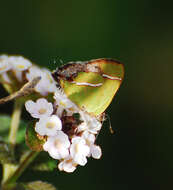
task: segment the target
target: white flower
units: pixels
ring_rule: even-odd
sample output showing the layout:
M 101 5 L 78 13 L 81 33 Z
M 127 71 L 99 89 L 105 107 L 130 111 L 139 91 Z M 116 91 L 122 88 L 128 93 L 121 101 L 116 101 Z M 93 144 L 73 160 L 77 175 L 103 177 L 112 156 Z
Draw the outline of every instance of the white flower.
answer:
M 55 105 L 61 106 L 65 108 L 69 108 L 75 105 L 66 97 L 66 95 L 60 90 L 56 90 L 54 97 L 55 101 Z
M 66 96 L 61 90 L 57 89 L 54 96 L 55 102 L 55 106 L 57 107 L 57 111 L 56 113 L 60 118 L 64 109 L 65 110 L 66 110 L 68 116 L 71 116 L 74 112 L 78 112 L 77 106 L 69 99 Z
M 100 159 L 100 158 L 102 154 L 101 148 L 98 146 L 93 144 L 93 145 L 90 146 L 90 150 L 92 157 L 96 159 Z
M 88 132 L 89 131 L 84 131 L 82 135 L 82 138 L 84 138 L 86 142 L 86 143 L 89 147 L 92 143 L 93 145 L 95 141 L 95 135 Z
M 3 55 L 1 56 L 0 57 L 0 74 L 1 74 L 11 69 L 11 65 L 8 61 L 9 58 L 7 57 L 9 56 Z
M 56 84 L 53 78 L 51 73 L 48 69 L 44 68 L 41 70 L 45 73 L 45 77 L 47 80 L 48 82 L 49 80 L 49 84 L 48 88 L 49 92 L 55 92 L 57 88 L 56 85 Z
M 41 68 L 34 66 L 33 66 L 28 70 L 30 71 L 26 74 L 26 78 L 30 81 L 32 80 L 36 77 L 41 76 L 41 80 L 39 81 L 35 87 L 35 90 L 41 94 L 45 96 L 48 94 L 48 85 L 47 87 L 48 83 L 46 79 L 45 81 L 45 75 L 43 71 L 42 72 Z
M 81 119 L 81 120 L 85 121 L 83 122 L 78 126 L 78 130 L 81 131 L 87 130 L 92 133 L 95 134 L 97 134 L 99 130 L 100 130 L 102 125 L 101 126 L 101 122 L 100 122 L 94 117 L 93 117 L 86 113 L 82 111 L 80 111 Z
M 70 148 L 70 152 L 72 159 L 73 157 L 74 162 L 80 165 L 84 166 L 87 162 L 86 156 L 89 154 L 90 150 L 88 146 L 86 145 L 86 141 L 81 137 L 76 137 L 72 138 L 72 144 Z
M 30 66 L 31 68 L 32 63 L 27 59 L 21 56 L 9 56 L 9 60 L 8 60 L 11 65 L 12 65 L 14 70 L 18 71 L 22 71 L 27 70 Z
M 48 95 L 49 92 L 54 92 L 56 90 L 56 86 L 54 81 L 52 77 L 51 76 L 50 72 L 46 69 L 42 69 L 38 67 L 34 66 L 33 66 L 31 67 L 30 67 L 29 71 L 26 75 L 26 78 L 30 81 L 34 79 L 36 77 L 41 76 L 41 79 L 35 87 L 35 90 L 39 93 L 44 96 Z
M 28 59 L 27 59 L 21 56 L 9 56 L 8 62 L 9 62 L 12 67 L 12 69 L 17 79 L 18 79 L 21 83 L 23 79 L 22 78 L 22 72 L 26 70 L 33 65 L 32 64 Z
M 40 118 L 39 122 L 36 123 L 35 131 L 41 135 L 43 136 L 45 135 L 50 136 L 54 136 L 56 135 L 58 130 L 61 130 L 62 126 L 61 120 L 60 120 L 58 116 L 54 115 L 53 115 L 49 117 L 45 117 L 45 116 Z
M 87 146 L 88 145 L 90 149 L 90 154 L 89 152 L 88 157 L 92 156 L 93 158 L 98 159 L 100 158 L 102 154 L 101 149 L 100 147 L 94 144 L 95 140 L 95 135 L 92 134 L 87 131 L 84 131 L 82 135 L 82 139 L 83 137 L 86 141 Z
M 52 103 L 49 103 L 45 98 L 41 98 L 37 100 L 36 103 L 31 100 L 30 100 L 25 103 L 25 107 L 27 111 L 31 114 L 32 117 L 36 118 L 40 118 L 44 116 L 50 116 L 53 112 L 53 107 Z
M 75 170 L 77 165 L 70 156 L 69 157 L 65 159 L 58 164 L 58 167 L 60 171 L 64 171 L 70 173 L 74 172 L 74 170 Z
M 70 142 L 67 135 L 62 131 L 58 131 L 56 135 L 57 136 L 48 137 L 48 138 L 46 142 L 43 146 L 43 149 L 48 152 L 51 157 L 55 159 L 61 159 L 65 158 L 69 156 L 69 152 L 68 148 L 70 147 Z

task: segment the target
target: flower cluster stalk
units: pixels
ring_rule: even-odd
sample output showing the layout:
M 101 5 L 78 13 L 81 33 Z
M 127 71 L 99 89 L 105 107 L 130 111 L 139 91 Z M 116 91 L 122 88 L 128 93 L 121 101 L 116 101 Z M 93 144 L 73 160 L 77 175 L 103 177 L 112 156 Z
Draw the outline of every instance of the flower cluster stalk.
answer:
M 26 168 L 33 160 L 37 155 L 39 153 L 31 150 L 26 157 L 20 164 L 21 165 L 17 166 L 13 164 L 4 164 L 3 167 L 3 174 L 2 185 L 4 188 L 5 189 L 10 184 L 12 184 L 16 182 L 16 181 L 20 176 Z M 20 99 L 16 99 L 14 105 L 14 109 L 12 115 L 11 124 L 9 134 L 9 142 L 13 147 L 14 149 L 16 142 L 16 137 L 20 121 L 21 112 L 22 110 L 23 102 L 20 101 Z
M 9 143 L 14 147 L 15 147 L 16 141 L 16 136 L 19 125 L 21 113 L 22 107 L 22 102 L 19 101 L 21 100 L 15 100 L 14 107 L 12 115 L 10 128 L 9 135 Z M 16 166 L 12 164 L 4 164 L 3 167 L 3 175 L 2 184 L 6 182 L 6 181 L 12 174 L 16 169 Z
M 26 157 L 21 163 L 19 166 L 20 167 L 17 167 L 13 173 L 10 177 L 10 179 L 9 177 L 5 183 L 6 184 L 11 184 L 15 183 L 18 178 L 20 177 L 23 172 L 27 167 L 34 159 L 39 153 L 40 152 L 33 151 L 29 151 Z
M 12 114 L 12 118 L 11 123 L 9 134 L 9 143 L 13 145 L 14 147 L 16 143 L 16 137 L 20 121 L 21 114 L 23 102 L 20 101 L 20 99 L 16 99 L 14 103 L 14 110 Z

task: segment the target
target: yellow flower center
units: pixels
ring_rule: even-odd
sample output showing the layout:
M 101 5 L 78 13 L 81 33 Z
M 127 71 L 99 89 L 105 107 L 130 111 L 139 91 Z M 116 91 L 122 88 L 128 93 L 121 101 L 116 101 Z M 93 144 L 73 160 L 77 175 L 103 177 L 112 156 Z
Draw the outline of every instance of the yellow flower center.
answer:
M 60 149 L 62 146 L 62 142 L 60 140 L 56 139 L 54 143 L 55 147 L 58 149 Z
M 24 69 L 26 67 L 23 65 L 17 65 L 17 68 L 20 69 Z
M 73 162 L 73 161 L 74 160 L 70 159 L 65 162 L 68 164 L 70 164 L 71 163 L 73 164 L 71 165 L 75 167 L 78 165 L 75 163 L 72 163 Z
M 42 108 L 38 111 L 39 113 L 40 114 L 44 114 L 46 111 L 46 109 Z
M 87 138 L 86 141 L 86 143 L 89 147 L 91 143 L 90 142 Z
M 62 101 L 60 101 L 60 105 L 64 107 L 66 107 L 66 104 Z
M 75 146 L 75 150 L 77 153 L 80 152 L 81 148 L 80 144 L 76 144 Z
M 54 128 L 55 127 L 55 123 L 51 122 L 48 122 L 46 125 L 47 128 L 50 129 Z
M 75 111 L 73 107 L 72 107 L 68 109 L 71 111 Z

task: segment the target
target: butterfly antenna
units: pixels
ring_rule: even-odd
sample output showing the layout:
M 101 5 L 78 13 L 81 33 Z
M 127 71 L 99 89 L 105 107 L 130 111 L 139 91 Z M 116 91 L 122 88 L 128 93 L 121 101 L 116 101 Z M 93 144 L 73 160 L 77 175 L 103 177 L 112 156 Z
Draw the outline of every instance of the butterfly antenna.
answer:
M 105 114 L 106 119 L 108 119 L 109 123 L 109 129 L 111 134 L 114 134 L 114 130 L 112 128 L 111 122 L 110 118 L 108 114 Z M 100 134 L 100 131 L 99 131 L 96 136 L 96 137 L 95 141 L 97 139 L 99 134 Z M 102 124 L 103 125 L 105 119 L 103 119 Z
M 111 124 L 110 116 L 107 114 L 106 115 L 107 120 L 108 118 L 109 124 L 109 129 L 111 134 L 114 134 L 114 131 Z

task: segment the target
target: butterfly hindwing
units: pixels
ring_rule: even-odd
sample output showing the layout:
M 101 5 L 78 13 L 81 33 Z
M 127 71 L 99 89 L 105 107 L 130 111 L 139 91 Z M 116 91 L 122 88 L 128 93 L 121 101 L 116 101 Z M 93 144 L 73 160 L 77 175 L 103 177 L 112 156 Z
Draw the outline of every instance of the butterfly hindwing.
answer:
M 95 59 L 97 60 L 92 60 L 88 62 L 82 62 L 72 63 L 68 64 L 61 68 L 52 75 L 56 78 L 59 84 L 64 91 L 68 98 L 76 104 L 78 105 L 78 107 L 86 111 L 94 116 L 98 116 L 98 115 L 102 114 L 109 105 L 120 86 L 124 77 L 124 68 L 122 64 L 112 59 Z

